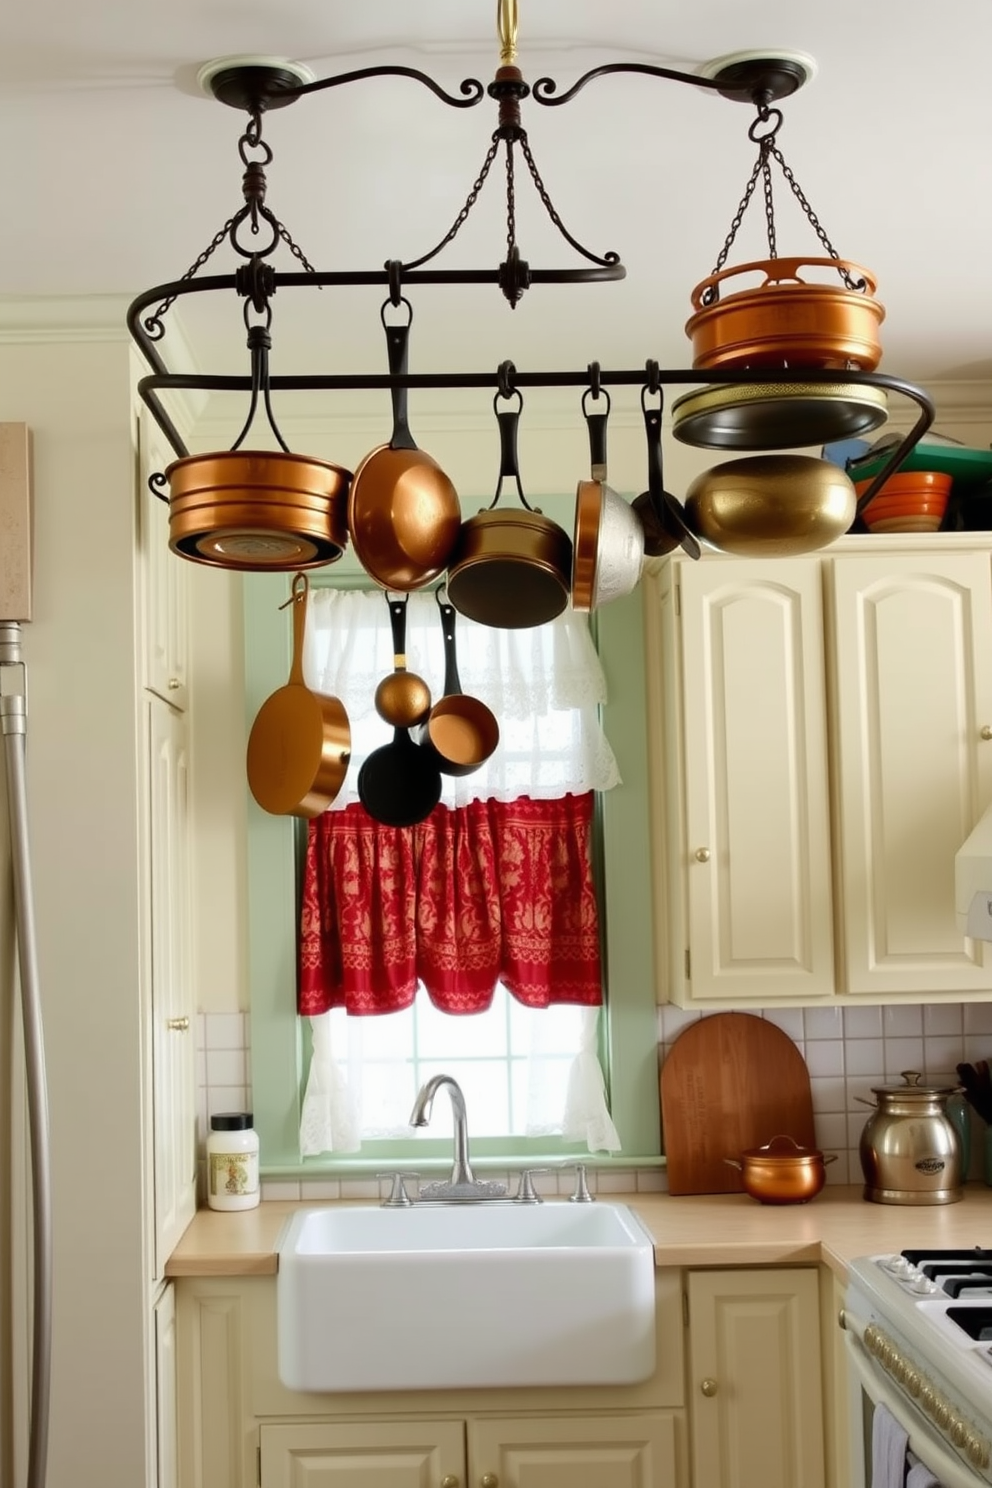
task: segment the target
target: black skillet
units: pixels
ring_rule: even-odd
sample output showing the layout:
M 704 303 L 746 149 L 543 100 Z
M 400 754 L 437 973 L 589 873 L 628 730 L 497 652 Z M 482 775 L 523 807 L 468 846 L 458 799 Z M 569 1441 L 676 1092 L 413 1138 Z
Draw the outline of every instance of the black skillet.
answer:
M 393 740 L 371 752 L 360 767 L 357 784 L 360 801 L 370 816 L 381 823 L 392 827 L 407 827 L 424 820 L 439 802 L 442 788 L 442 776 L 435 757 L 412 739 L 408 727 L 395 726 Z M 405 604 L 395 611 L 391 605 L 391 616 L 396 653 L 405 658 Z
M 680 545 L 692 560 L 701 558 L 701 548 L 687 521 L 682 505 L 664 486 L 661 445 L 662 425 L 662 407 L 649 407 L 645 399 L 650 390 L 646 385 L 642 390 L 641 401 L 647 439 L 648 457 L 648 490 L 636 498 L 632 505 L 639 515 L 645 530 L 645 553 L 650 556 L 660 556 Z

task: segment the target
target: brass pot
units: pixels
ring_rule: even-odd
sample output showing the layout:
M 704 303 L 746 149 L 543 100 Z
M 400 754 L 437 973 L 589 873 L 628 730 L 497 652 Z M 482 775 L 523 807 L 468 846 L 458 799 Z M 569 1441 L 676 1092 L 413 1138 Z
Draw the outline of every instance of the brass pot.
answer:
M 744 1151 L 739 1159 L 725 1158 L 728 1164 L 741 1170 L 744 1191 L 760 1202 L 767 1204 L 807 1203 L 821 1191 L 825 1183 L 825 1165 L 836 1160 L 836 1154 L 824 1156 L 819 1150 L 803 1148 L 788 1135 L 779 1135 L 762 1147 Z
M 294 571 L 326 565 L 341 557 L 348 542 L 346 503 L 352 473 L 328 462 L 290 452 L 237 450 L 183 457 L 169 465 L 165 473 L 170 489 L 169 547 L 182 557 L 211 566 L 244 571 Z
M 691 482 L 685 500 L 686 517 L 695 532 L 718 550 L 743 556 L 786 556 L 807 553 L 826 546 L 847 531 L 855 518 L 857 500 L 854 486 L 846 472 L 831 462 L 806 455 L 767 455 L 726 461 L 704 472 Z
M 776 259 L 751 262 L 727 268 L 704 279 L 692 292 L 693 315 L 684 327 L 694 346 L 693 366 L 702 368 L 785 367 L 873 371 L 882 357 L 878 331 L 885 309 L 872 298 L 877 284 L 870 273 L 858 265 L 827 257 Z M 809 267 L 844 274 L 852 284 L 864 284 L 864 289 L 851 288 L 845 283 L 807 283 L 799 271 Z M 756 272 L 765 276 L 761 286 L 722 294 L 732 277 Z

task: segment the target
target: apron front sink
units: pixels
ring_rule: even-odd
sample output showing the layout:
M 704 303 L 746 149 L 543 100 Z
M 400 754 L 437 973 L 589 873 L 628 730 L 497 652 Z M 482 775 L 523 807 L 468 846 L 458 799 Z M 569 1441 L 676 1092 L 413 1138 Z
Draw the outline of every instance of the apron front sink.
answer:
M 509 1202 L 405 1208 L 332 1206 L 296 1212 L 281 1237 L 277 1282 L 278 1368 L 283 1385 L 298 1391 L 356 1391 L 634 1383 L 651 1377 L 655 1367 L 655 1265 L 652 1239 L 628 1206 L 600 1202 L 524 1205 Z

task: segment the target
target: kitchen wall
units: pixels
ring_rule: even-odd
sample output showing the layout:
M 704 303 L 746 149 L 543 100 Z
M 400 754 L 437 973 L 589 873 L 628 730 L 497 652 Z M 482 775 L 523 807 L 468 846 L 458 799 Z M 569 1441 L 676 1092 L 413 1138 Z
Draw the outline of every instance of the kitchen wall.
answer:
M 824 1152 L 838 1154 L 838 1160 L 827 1167 L 828 1184 L 861 1183 L 858 1142 L 869 1113 L 862 1100 L 872 1100 L 872 1086 L 900 1083 L 903 1070 L 919 1070 L 928 1081 L 956 1083 L 956 1064 L 992 1058 L 992 1004 L 985 1003 L 894 1006 L 824 1007 L 767 1011 L 762 1014 L 793 1038 L 809 1069 L 818 1144 Z M 197 1031 L 198 1132 L 202 1150 L 211 1113 L 250 1108 L 250 1015 L 241 1013 L 200 1014 Z M 376 1181 L 357 1179 L 267 1182 L 265 1197 L 374 1198 L 379 1193 Z M 622 1170 L 622 1163 L 608 1172 L 590 1171 L 589 1182 L 594 1191 L 665 1191 L 663 1169 Z M 658 1009 L 659 1062 L 663 1061 L 680 1032 L 702 1014 L 665 1005 Z M 971 1176 L 980 1181 L 983 1125 L 973 1113 Z M 546 1178 L 545 1192 L 571 1192 L 572 1174 Z

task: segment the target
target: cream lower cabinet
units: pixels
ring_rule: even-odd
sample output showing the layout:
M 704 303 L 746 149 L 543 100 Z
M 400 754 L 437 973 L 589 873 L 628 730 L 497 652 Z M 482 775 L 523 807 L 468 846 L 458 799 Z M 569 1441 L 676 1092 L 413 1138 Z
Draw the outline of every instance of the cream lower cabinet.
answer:
M 820 1337 L 819 1275 L 816 1269 L 758 1268 L 751 1270 L 692 1271 L 687 1274 L 688 1324 L 688 1396 L 693 1484 L 698 1488 L 823 1488 L 826 1482 Z
M 656 899 L 666 932 L 657 939 L 658 996 L 685 1006 L 812 1004 L 840 993 L 918 1002 L 940 994 L 987 995 L 992 979 L 981 946 L 961 935 L 954 905 L 954 854 L 992 798 L 992 670 L 984 663 L 992 644 L 992 551 L 974 535 L 940 535 L 943 540 L 847 538 L 824 554 L 764 562 L 708 554 L 695 564 L 676 556 L 656 568 L 646 580 L 649 729 L 652 743 L 652 854 Z
M 582 1488 L 678 1488 L 676 1421 L 673 1412 L 623 1415 L 597 1414 L 525 1417 L 470 1417 L 466 1420 L 330 1422 L 305 1425 L 263 1424 L 260 1429 L 260 1488 L 345 1488 L 357 1483 L 366 1488 L 461 1488 L 464 1484 L 486 1488 Z
M 287 1390 L 277 1376 L 276 1282 L 273 1277 L 177 1279 L 178 1391 L 180 1452 L 179 1488 L 415 1488 L 618 1488 L 690 1488 L 684 1412 L 684 1376 L 681 1272 L 659 1271 L 656 1284 L 658 1364 L 653 1378 L 632 1386 L 338 1394 L 307 1394 Z

